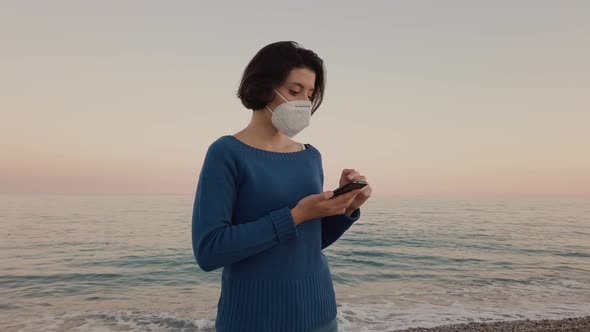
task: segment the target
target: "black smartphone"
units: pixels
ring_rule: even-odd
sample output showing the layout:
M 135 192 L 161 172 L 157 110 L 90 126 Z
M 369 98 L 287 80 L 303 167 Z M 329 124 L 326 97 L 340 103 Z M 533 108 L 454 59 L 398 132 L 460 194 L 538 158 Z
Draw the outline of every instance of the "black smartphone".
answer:
M 367 185 L 367 182 L 362 180 L 354 180 L 356 181 L 351 181 L 345 184 L 334 190 L 334 195 L 331 197 L 333 198 L 353 190 L 357 189 L 362 188 Z

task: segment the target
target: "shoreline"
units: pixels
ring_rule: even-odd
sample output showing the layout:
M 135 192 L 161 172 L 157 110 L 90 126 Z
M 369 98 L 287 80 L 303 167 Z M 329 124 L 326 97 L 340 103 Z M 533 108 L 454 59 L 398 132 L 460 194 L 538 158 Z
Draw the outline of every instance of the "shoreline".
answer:
M 565 331 L 568 332 L 586 332 L 590 331 L 590 315 L 570 318 L 557 319 L 525 320 L 500 321 L 492 322 L 475 322 L 456 324 L 445 325 L 428 328 L 411 328 L 400 330 L 393 330 L 390 332 L 462 332 L 466 331 L 489 332 L 559 332 Z

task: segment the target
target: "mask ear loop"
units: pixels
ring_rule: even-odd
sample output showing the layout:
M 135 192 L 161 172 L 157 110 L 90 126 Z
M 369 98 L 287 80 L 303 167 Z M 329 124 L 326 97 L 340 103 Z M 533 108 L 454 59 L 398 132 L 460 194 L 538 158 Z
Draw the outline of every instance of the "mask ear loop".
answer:
M 272 90 L 277 93 L 284 101 L 288 103 L 289 101 L 285 98 L 275 89 Z M 266 108 L 272 113 L 274 112 L 267 106 L 269 105 L 265 105 Z
M 273 89 L 285 102 L 289 102 L 286 98 L 281 95 L 277 90 Z
M 279 97 L 283 98 L 283 99 L 286 103 L 290 102 L 286 99 L 288 98 L 283 97 L 283 95 L 279 93 L 276 89 L 273 89 L 274 93 L 275 91 L 279 96 Z M 269 112 L 273 113 L 273 111 L 267 106 L 269 105 L 264 105 Z

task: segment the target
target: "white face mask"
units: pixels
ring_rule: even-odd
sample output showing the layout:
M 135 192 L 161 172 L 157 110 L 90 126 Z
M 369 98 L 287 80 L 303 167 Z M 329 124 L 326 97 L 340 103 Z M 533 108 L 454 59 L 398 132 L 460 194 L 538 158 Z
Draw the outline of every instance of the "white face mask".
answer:
M 305 100 L 300 100 L 288 101 L 277 91 L 273 89 L 285 102 L 276 107 L 273 112 L 267 105 L 266 107 L 272 114 L 272 123 L 275 128 L 288 137 L 293 137 L 309 125 L 311 116 L 311 101 Z

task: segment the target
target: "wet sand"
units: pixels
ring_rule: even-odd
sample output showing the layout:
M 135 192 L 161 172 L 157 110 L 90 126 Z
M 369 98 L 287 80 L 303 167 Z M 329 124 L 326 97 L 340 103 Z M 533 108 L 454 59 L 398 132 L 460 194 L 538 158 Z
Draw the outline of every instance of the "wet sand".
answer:
M 590 332 L 590 315 L 584 317 L 568 318 L 556 320 L 521 320 L 483 323 L 469 323 L 448 325 L 430 328 L 413 328 L 401 330 L 394 330 L 397 332 L 461 332 L 465 331 L 488 332 L 576 332 Z

